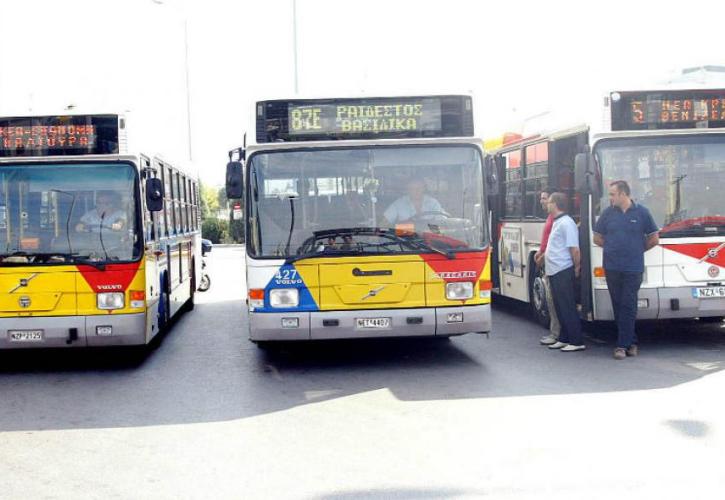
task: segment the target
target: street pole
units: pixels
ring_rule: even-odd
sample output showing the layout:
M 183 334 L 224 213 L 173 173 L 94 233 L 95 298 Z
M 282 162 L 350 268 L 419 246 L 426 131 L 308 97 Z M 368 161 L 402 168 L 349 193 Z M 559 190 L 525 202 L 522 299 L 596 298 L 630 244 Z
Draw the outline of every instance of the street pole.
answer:
M 185 69 L 186 103 L 187 119 L 187 130 L 188 150 L 189 162 L 193 161 L 192 152 L 192 139 L 191 118 L 190 95 L 189 70 L 188 32 L 188 21 L 184 12 L 184 39 L 185 61 L 184 65 Z
M 186 12 L 183 12 L 184 28 L 184 65 L 185 81 L 186 101 L 187 123 L 187 132 L 188 152 L 189 162 L 192 162 L 193 158 L 192 151 L 192 139 L 191 116 L 190 93 L 189 70 L 188 30 L 188 20 L 186 16 Z M 157 5 L 165 5 L 165 0 L 151 0 L 151 2 Z
M 294 65 L 294 92 L 297 96 L 299 90 L 298 85 L 298 61 L 297 38 L 297 0 L 292 0 L 293 20 L 293 43 Z

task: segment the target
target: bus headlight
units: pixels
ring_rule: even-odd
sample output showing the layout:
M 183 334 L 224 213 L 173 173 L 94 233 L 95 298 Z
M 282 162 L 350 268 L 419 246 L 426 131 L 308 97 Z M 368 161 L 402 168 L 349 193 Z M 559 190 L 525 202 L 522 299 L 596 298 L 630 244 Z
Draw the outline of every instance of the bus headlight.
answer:
M 290 288 L 286 289 L 271 289 L 269 297 L 271 307 L 280 308 L 290 308 L 297 307 L 299 303 L 299 291 L 295 288 Z
M 465 300 L 473 298 L 473 291 L 474 287 L 472 282 L 455 282 L 451 283 L 446 283 L 446 298 L 449 300 Z
M 123 309 L 125 304 L 124 293 L 120 292 L 112 292 L 108 293 L 97 293 L 97 307 L 104 310 Z

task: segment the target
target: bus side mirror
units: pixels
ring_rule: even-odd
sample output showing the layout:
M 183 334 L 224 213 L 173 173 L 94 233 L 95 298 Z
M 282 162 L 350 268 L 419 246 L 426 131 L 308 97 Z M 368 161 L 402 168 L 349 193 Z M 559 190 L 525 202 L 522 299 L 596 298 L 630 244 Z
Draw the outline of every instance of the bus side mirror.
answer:
M 146 203 L 147 209 L 152 212 L 155 212 L 163 210 L 164 200 L 164 187 L 160 178 L 147 178 L 145 183 Z
M 243 196 L 243 167 L 241 162 L 236 161 L 232 161 L 227 164 L 226 171 L 226 194 L 228 199 L 241 199 Z
M 578 153 L 575 158 L 575 170 L 574 168 L 575 185 L 576 191 L 581 194 L 590 194 L 594 192 L 594 179 L 595 175 L 593 169 L 594 163 L 592 154 L 587 153 Z
M 484 163 L 484 173 L 485 189 L 486 195 L 491 196 L 495 196 L 499 194 L 498 178 L 496 164 L 493 158 L 489 156 L 487 156 Z

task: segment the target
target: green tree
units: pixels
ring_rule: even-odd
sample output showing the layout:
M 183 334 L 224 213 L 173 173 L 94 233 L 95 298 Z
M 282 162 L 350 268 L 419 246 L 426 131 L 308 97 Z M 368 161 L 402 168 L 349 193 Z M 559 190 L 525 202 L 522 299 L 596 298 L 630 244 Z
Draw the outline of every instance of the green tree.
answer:
M 210 240 L 216 244 L 225 242 L 229 232 L 229 223 L 225 220 L 216 219 L 212 217 L 203 221 L 202 226 L 202 237 Z
M 212 186 L 200 183 L 201 201 L 201 205 L 202 219 L 205 220 L 211 217 L 215 217 L 218 210 L 219 210 L 218 189 Z

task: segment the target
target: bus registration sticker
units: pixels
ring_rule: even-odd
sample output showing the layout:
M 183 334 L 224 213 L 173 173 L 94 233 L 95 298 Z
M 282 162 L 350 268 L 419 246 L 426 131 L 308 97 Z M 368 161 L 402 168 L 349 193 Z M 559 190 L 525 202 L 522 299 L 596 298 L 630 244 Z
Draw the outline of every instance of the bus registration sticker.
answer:
M 391 318 L 384 317 L 382 318 L 356 318 L 356 329 L 389 329 L 391 322 Z
M 725 286 L 719 286 L 717 287 L 701 287 L 692 289 L 693 297 L 696 298 L 725 298 Z
M 11 342 L 43 342 L 43 330 L 8 330 L 8 337 Z

